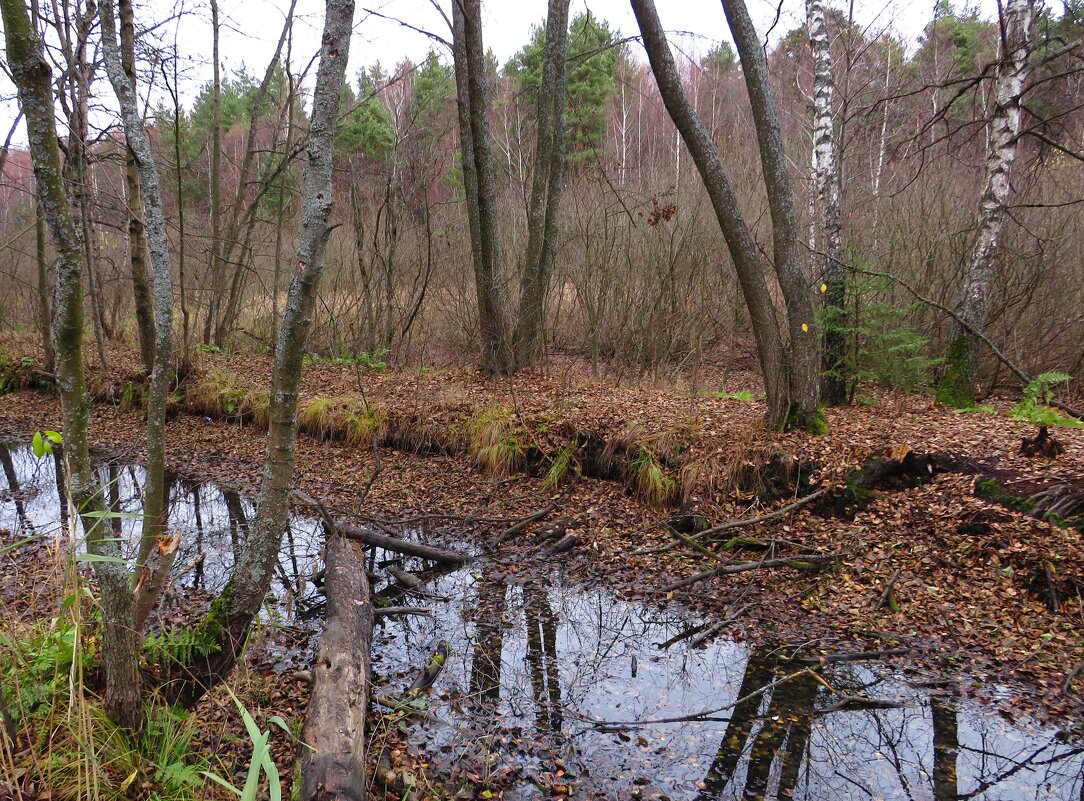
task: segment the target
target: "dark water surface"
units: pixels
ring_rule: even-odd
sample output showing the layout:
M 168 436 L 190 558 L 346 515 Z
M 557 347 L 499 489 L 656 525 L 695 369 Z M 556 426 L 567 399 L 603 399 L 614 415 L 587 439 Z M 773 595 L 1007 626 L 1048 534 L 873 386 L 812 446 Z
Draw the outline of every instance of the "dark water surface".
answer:
M 562 579 L 559 569 L 546 578 L 520 579 L 513 568 L 480 560 L 460 571 L 426 573 L 425 597 L 398 596 L 390 585 L 376 587 L 393 603 L 432 607 L 430 617 L 392 617 L 380 622 L 374 634 L 374 671 L 401 687 L 441 639 L 449 642 L 451 657 L 435 686 L 428 719 L 412 724 L 410 737 L 426 751 L 435 770 L 451 770 L 494 754 L 493 765 L 514 765 L 515 798 L 545 797 L 535 785 L 552 784 L 556 760 L 575 797 L 704 799 L 883 799 L 1084 800 L 1084 741 L 1025 720 L 1011 720 L 989 707 L 937 687 L 927 675 L 902 673 L 874 663 L 843 662 L 824 667 L 820 681 L 791 659 L 793 648 L 763 651 L 723 638 L 691 651 L 686 645 L 700 623 L 682 610 L 620 600 L 607 591 L 586 590 Z M 254 509 L 249 501 L 218 485 L 173 479 L 170 489 L 170 525 L 183 533 L 174 591 L 216 591 L 224 585 Z M 64 536 L 55 458 L 36 459 L 26 447 L 1 447 L 0 530 L 8 529 L 0 545 L 25 536 Z M 295 517 L 285 539 L 271 605 L 290 626 L 319 618 L 321 597 L 306 578 L 319 568 L 320 524 Z M 144 473 L 136 465 L 101 463 L 98 468 L 117 510 L 138 514 Z M 131 553 L 141 525 L 138 516 L 112 520 Z M 792 678 L 735 706 L 734 702 L 784 677 Z M 876 706 L 840 703 L 844 695 L 876 700 Z M 711 712 L 693 720 L 633 724 Z M 307 654 L 283 654 L 283 664 L 306 661 Z M 406 559 L 401 566 L 419 572 L 428 566 Z M 395 555 L 376 552 L 372 567 Z

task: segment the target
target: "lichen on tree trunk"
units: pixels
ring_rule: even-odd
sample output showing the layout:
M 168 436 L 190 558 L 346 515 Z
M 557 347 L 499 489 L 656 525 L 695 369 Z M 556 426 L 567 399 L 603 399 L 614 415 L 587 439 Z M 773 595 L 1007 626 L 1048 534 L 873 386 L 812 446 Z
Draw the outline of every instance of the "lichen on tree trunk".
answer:
M 192 705 L 233 667 L 240 655 L 249 628 L 269 589 L 289 513 L 289 494 L 293 480 L 297 427 L 296 415 L 302 364 L 329 236 L 332 205 L 332 164 L 341 90 L 348 60 L 354 10 L 353 0 L 326 0 L 326 11 L 310 123 L 302 205 L 302 219 L 295 268 L 283 314 L 276 347 L 271 387 L 266 455 L 256 517 L 228 583 L 198 626 L 200 639 L 215 646 L 207 656 L 169 676 L 163 693 L 172 701 Z
M 120 558 L 119 544 L 104 525 L 104 498 L 90 463 L 87 438 L 89 396 L 86 390 L 82 348 L 83 332 L 82 244 L 65 187 L 54 115 L 51 70 L 44 57 L 42 41 L 30 24 L 26 6 L 21 0 L 0 0 L 10 69 L 26 119 L 31 156 L 39 199 L 58 255 L 54 302 L 53 331 L 57 384 L 62 401 L 64 451 L 71 499 L 82 520 L 88 551 L 101 558 L 94 562 L 103 612 L 102 655 L 106 683 L 105 702 L 108 714 L 121 725 L 137 728 L 141 720 L 141 699 L 137 657 L 138 637 L 132 625 L 132 610 L 127 568 Z

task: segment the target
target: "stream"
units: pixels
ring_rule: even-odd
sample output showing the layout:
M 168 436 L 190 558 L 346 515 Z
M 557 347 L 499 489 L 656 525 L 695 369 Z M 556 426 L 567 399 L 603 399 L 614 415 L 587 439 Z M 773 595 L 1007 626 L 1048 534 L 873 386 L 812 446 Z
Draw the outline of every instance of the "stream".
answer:
M 377 550 L 370 555 L 373 570 L 389 560 L 426 578 L 420 596 L 398 594 L 393 583 L 376 585 L 377 597 L 392 603 L 431 607 L 431 616 L 383 618 L 373 633 L 373 669 L 379 692 L 400 692 L 410 681 L 438 641 L 448 642 L 451 655 L 421 720 L 405 721 L 411 745 L 435 773 L 459 778 L 479 798 L 488 784 L 505 789 L 505 798 L 804 799 L 1003 799 L 1084 799 L 1084 740 L 959 696 L 930 675 L 896 670 L 871 661 L 826 664 L 817 677 L 794 658 L 794 646 L 766 651 L 723 637 L 691 650 L 687 642 L 708 623 L 677 607 L 621 600 L 608 591 L 582 587 L 564 576 L 558 564 L 542 576 L 518 564 L 479 560 L 453 572 Z M 226 487 L 173 477 L 169 484 L 169 526 L 183 534 L 171 590 L 176 601 L 189 593 L 214 593 L 224 585 L 253 513 L 252 502 Z M 319 631 L 322 596 L 308 578 L 320 568 L 321 523 L 294 516 L 285 539 L 265 617 L 306 634 L 303 647 L 281 647 L 272 667 L 280 671 L 306 666 Z M 58 493 L 59 457 L 36 458 L 26 446 L 0 444 L 0 547 L 26 537 L 63 537 L 68 523 Z M 130 558 L 137 542 L 143 471 L 137 465 L 98 459 L 97 467 L 113 508 L 127 514 L 111 521 Z M 1011 698 L 1012 687 L 983 687 L 985 694 Z M 840 703 L 844 694 L 872 700 L 870 704 Z

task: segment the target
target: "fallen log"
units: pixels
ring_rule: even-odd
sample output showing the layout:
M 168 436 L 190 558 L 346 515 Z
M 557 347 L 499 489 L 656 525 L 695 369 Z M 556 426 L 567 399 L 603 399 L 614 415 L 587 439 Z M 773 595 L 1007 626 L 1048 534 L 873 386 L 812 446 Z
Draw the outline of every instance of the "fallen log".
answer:
M 683 578 L 661 588 L 658 592 L 665 593 L 708 579 L 721 575 L 734 574 L 764 568 L 771 568 L 785 566 L 805 570 L 815 569 L 821 565 L 837 561 L 844 556 L 840 553 L 813 555 L 797 557 L 785 557 L 749 562 L 724 565 Z
M 785 516 L 810 503 L 823 495 L 827 492 L 828 487 L 823 487 L 810 494 L 796 500 L 776 510 L 753 517 L 729 521 L 720 524 L 707 529 L 697 534 L 694 538 L 702 542 L 712 538 L 721 532 L 766 522 Z
M 499 534 L 495 540 L 495 545 L 500 545 L 524 531 L 530 524 L 549 515 L 566 496 L 562 496 L 552 501 L 544 507 L 529 514 L 518 520 Z
M 545 555 L 550 556 L 557 555 L 571 550 L 579 544 L 578 538 L 572 534 L 568 534 L 551 547 L 545 551 Z
M 386 534 L 379 533 L 363 528 L 347 527 L 339 525 L 338 530 L 344 537 L 387 550 L 439 563 L 453 565 L 460 565 L 471 561 L 471 557 L 459 552 L 406 540 Z
M 393 616 L 430 616 L 433 611 L 429 608 L 424 607 L 402 606 L 390 606 L 388 607 L 378 607 L 374 609 L 374 613 L 377 618 Z
M 386 572 L 394 578 L 400 585 L 409 590 L 415 590 L 421 588 L 423 581 L 414 574 L 393 565 L 389 565 L 385 567 Z
M 366 718 L 370 689 L 370 653 L 373 623 L 373 611 L 362 550 L 355 542 L 332 534 L 325 546 L 327 617 L 312 670 L 312 690 L 301 738 L 300 763 L 302 786 L 300 798 L 304 801 L 364 801 L 367 791 L 366 764 Z

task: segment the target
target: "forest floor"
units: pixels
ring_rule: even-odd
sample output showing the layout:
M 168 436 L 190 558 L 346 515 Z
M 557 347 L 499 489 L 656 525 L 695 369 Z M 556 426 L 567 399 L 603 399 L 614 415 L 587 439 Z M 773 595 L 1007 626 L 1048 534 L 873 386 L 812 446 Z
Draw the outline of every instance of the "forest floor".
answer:
M 1063 451 L 1054 458 L 1023 456 L 1020 441 L 1036 434 L 1036 426 L 1008 418 L 1013 399 L 992 399 L 992 411 L 964 414 L 938 406 L 926 395 L 868 391 L 861 405 L 827 410 L 828 435 L 766 434 L 755 376 L 734 372 L 700 376 L 700 386 L 594 379 L 576 367 L 488 382 L 470 370 L 396 371 L 350 364 L 314 363 L 305 368 L 296 480 L 300 488 L 344 516 L 364 521 L 422 520 L 435 541 L 490 544 L 512 523 L 553 503 L 547 515 L 498 547 L 509 571 L 547 570 L 558 560 L 584 584 L 720 617 L 742 610 L 720 633 L 754 643 L 791 644 L 812 655 L 891 650 L 895 666 L 929 670 L 961 682 L 961 693 L 981 695 L 993 683 L 1011 683 L 1015 692 L 997 699 L 1007 715 L 1071 716 L 1084 710 L 1084 523 L 1038 520 L 1026 499 L 1057 484 L 1084 493 L 1084 430 L 1054 429 Z M 177 388 L 167 432 L 167 465 L 181 475 L 228 484 L 254 497 L 262 470 L 269 357 L 199 354 Z M 91 444 L 138 461 L 144 448 L 135 353 L 117 350 L 109 373 L 92 373 Z M 60 407 L 54 395 L 27 390 L 0 397 L 0 438 L 27 440 L 35 430 L 60 428 Z M 42 614 L 29 588 L 43 579 L 18 563 L 20 579 L 3 570 L 0 617 Z M 715 555 L 686 546 L 703 529 L 778 509 L 824 489 L 824 493 L 790 513 L 762 523 L 737 526 L 703 542 Z M 302 685 L 272 677 L 265 704 L 297 714 L 305 702 Z M 921 467 L 860 486 L 855 481 L 871 458 Z M 671 586 L 705 569 L 786 557 L 788 562 Z M 537 528 L 557 521 L 576 544 L 559 555 L 533 537 Z M 373 473 L 373 440 L 379 444 L 382 470 L 361 506 L 358 495 Z M 12 363 L 33 352 L 28 340 L 5 343 Z

